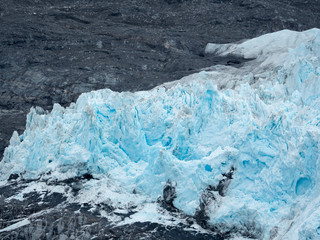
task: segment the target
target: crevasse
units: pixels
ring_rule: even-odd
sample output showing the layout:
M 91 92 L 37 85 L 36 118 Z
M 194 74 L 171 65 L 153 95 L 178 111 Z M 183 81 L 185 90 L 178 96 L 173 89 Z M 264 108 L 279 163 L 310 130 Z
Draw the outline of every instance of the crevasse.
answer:
M 208 44 L 205 52 L 221 55 L 232 54 L 254 59 L 238 69 L 230 67 L 216 66 L 174 82 L 165 84 L 151 90 L 133 93 L 125 92 L 119 93 L 106 89 L 82 94 L 75 103 L 65 109 L 56 103 L 50 113 L 45 113 L 39 108 L 33 108 L 28 115 L 25 132 L 20 136 L 15 132 L 0 164 L 0 180 L 5 180 L 14 172 L 27 179 L 37 178 L 50 172 L 52 178 L 63 179 L 89 172 L 99 179 L 108 179 L 118 186 L 124 195 L 135 192 L 147 202 L 154 202 L 162 193 L 163 187 L 168 180 L 176 183 L 177 196 L 174 201 L 175 207 L 190 215 L 195 214 L 202 194 L 209 185 L 217 185 L 223 174 L 234 168 L 234 174 L 225 196 L 218 196 L 206 207 L 211 226 L 219 226 L 220 231 L 229 231 L 234 225 L 242 232 L 257 231 L 260 239 L 320 239 L 319 145 L 320 139 L 320 29 L 312 29 L 304 32 L 282 31 L 266 35 L 237 44 Z

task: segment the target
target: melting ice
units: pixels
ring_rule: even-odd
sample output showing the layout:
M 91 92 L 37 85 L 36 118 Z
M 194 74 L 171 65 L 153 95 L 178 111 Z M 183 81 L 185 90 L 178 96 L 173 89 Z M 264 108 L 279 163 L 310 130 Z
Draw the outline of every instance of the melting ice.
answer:
M 82 94 L 75 103 L 65 109 L 56 103 L 50 113 L 45 113 L 39 108 L 33 108 L 28 115 L 25 132 L 20 136 L 15 132 L 0 164 L 0 180 L 5 180 L 13 173 L 20 174 L 22 178 L 31 179 L 42 177 L 64 179 L 89 172 L 96 178 L 80 192 L 81 201 L 99 202 L 108 199 L 119 204 L 127 204 L 129 200 L 137 204 L 154 203 L 161 194 L 168 179 L 176 184 L 176 196 L 173 205 L 188 215 L 194 215 L 199 207 L 201 197 L 208 187 L 217 185 L 225 173 L 234 168 L 233 178 L 230 182 L 224 196 L 216 194 L 206 207 L 210 226 L 216 226 L 222 231 L 228 231 L 234 227 L 238 229 L 239 234 L 248 232 L 261 239 L 320 239 L 320 161 L 319 157 L 320 129 L 320 29 L 312 29 L 304 32 L 282 31 L 269 34 L 237 44 L 208 44 L 205 51 L 209 54 L 234 55 L 252 59 L 239 69 L 223 66 L 215 66 L 177 81 L 165 84 L 151 90 L 133 93 L 125 92 L 119 93 L 106 89 Z

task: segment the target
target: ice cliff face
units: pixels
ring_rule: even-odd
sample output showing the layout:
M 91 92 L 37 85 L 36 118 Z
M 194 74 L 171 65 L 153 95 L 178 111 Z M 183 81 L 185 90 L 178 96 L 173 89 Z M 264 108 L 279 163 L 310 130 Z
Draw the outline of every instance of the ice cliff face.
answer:
M 15 132 L 0 164 L 0 177 L 3 185 L 11 174 L 19 174 L 19 178 L 61 180 L 89 173 L 95 178 L 80 187 L 78 196 L 69 201 L 99 203 L 107 201 L 117 207 L 128 208 L 133 205 L 138 206 L 140 210 L 125 222 L 144 220 L 163 222 L 167 220 L 158 216 L 156 203 L 168 185 L 175 191 L 162 200 L 185 214 L 202 218 L 204 226 L 222 233 L 232 232 L 231 237 L 239 236 L 262 239 L 320 239 L 320 161 L 319 157 L 320 129 L 320 29 L 314 29 L 303 32 L 283 31 L 266 35 L 237 44 L 208 44 L 205 52 L 221 55 L 236 55 L 254 59 L 240 68 L 217 66 L 174 82 L 160 86 L 152 90 L 134 93 L 125 92 L 119 93 L 106 89 L 82 94 L 76 103 L 65 109 L 56 104 L 50 113 L 45 113 L 39 108 L 31 109 L 27 119 L 26 131 L 20 136 Z

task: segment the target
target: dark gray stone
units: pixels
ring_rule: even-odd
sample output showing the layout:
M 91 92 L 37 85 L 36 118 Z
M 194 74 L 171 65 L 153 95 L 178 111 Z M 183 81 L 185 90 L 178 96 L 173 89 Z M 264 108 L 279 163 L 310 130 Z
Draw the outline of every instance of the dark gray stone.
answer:
M 17 174 L 10 174 L 9 179 L 8 177 L 8 181 L 15 180 L 19 178 L 19 175 Z
M 164 187 L 163 192 L 163 201 L 167 204 L 172 205 L 174 200 L 176 197 L 175 183 L 172 183 L 169 179 Z
M 81 205 L 67 202 L 67 198 L 62 193 L 46 193 L 32 192 L 25 194 L 23 200 L 7 199 L 27 187 L 28 182 L 20 181 L 0 188 L 0 229 L 3 229 L 24 219 L 28 218 L 31 223 L 13 230 L 0 232 L 0 239 L 65 239 L 130 239 L 137 240 L 142 239 L 173 240 L 188 239 L 219 240 L 223 239 L 221 236 L 209 231 L 208 233 L 200 233 L 193 230 L 186 230 L 195 222 L 190 220 L 190 224 L 181 224 L 174 226 L 164 226 L 160 224 L 148 222 L 138 222 L 128 225 L 116 226 L 99 214 L 101 209 L 111 214 L 115 209 L 111 206 L 105 203 L 94 205 L 87 203 Z M 56 182 L 56 185 L 65 186 L 66 190 L 75 183 L 79 183 L 79 179 L 74 178 L 67 181 Z M 134 208 L 126 214 L 114 213 L 124 219 L 129 217 L 136 212 Z M 94 207 L 97 211 L 91 211 Z M 81 180 L 86 181 L 86 179 Z

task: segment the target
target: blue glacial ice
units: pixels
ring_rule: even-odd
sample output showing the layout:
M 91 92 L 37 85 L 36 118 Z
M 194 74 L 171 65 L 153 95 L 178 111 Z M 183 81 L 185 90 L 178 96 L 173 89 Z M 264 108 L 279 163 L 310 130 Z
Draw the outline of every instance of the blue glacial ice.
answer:
M 118 93 L 107 89 L 82 94 L 76 102 L 65 108 L 56 103 L 50 113 L 33 107 L 27 117 L 26 131 L 20 136 L 15 132 L 0 164 L 0 180 L 5 180 L 14 172 L 26 179 L 35 179 L 49 172 L 57 179 L 64 179 L 89 172 L 100 181 L 107 178 L 112 184 L 109 200 L 120 202 L 119 193 L 134 199 L 132 192 L 136 192 L 136 201 L 152 203 L 160 196 L 167 181 L 175 182 L 177 193 L 173 205 L 189 215 L 194 215 L 200 203 L 201 196 L 208 186 L 217 186 L 223 174 L 234 168 L 234 175 L 224 196 L 217 195 L 207 207 L 210 225 L 219 227 L 220 231 L 228 231 L 235 227 L 241 232 L 257 231 L 260 239 L 320 239 L 320 126 L 320 29 L 312 29 L 304 32 L 282 31 L 265 35 L 237 44 L 208 44 L 205 52 L 223 56 L 235 55 L 253 59 L 238 69 L 226 66 L 215 66 L 177 81 L 162 85 L 151 90 L 133 93 L 127 92 Z M 106 189 L 110 184 L 91 186 L 91 191 L 97 191 L 103 185 Z

